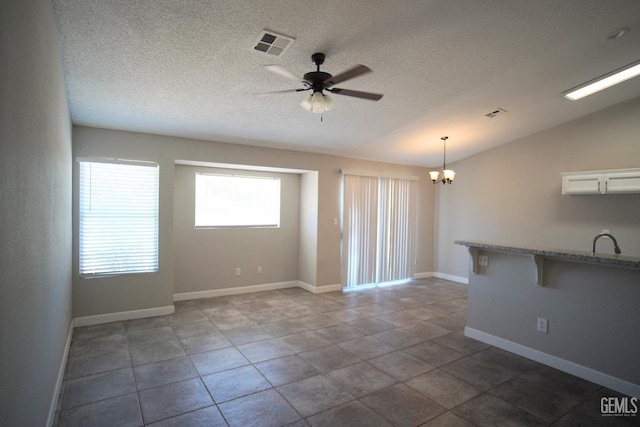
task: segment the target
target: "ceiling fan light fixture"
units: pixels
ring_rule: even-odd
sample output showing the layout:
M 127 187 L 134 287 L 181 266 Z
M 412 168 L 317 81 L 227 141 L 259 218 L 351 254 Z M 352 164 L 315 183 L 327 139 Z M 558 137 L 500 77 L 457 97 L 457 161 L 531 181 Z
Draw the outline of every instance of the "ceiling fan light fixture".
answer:
M 334 76 L 331 74 L 320 70 L 320 66 L 325 62 L 325 54 L 318 52 L 313 54 L 311 58 L 316 67 L 316 71 L 306 72 L 302 78 L 280 66 L 275 64 L 265 65 L 266 69 L 290 80 L 301 83 L 305 88 L 269 92 L 255 95 L 269 95 L 312 90 L 312 94 L 305 97 L 300 104 L 303 109 L 318 114 L 322 114 L 327 111 L 331 110 L 334 106 L 334 101 L 330 96 L 324 93 L 325 91 L 344 96 L 376 101 L 380 100 L 384 95 L 373 93 L 333 87 L 334 85 L 371 72 L 371 69 L 363 65 L 358 65 Z
M 311 95 L 307 96 L 300 104 L 302 108 L 308 111 L 319 114 L 326 112 L 333 108 L 335 104 L 333 100 L 328 95 L 324 95 L 321 91 L 316 91 Z

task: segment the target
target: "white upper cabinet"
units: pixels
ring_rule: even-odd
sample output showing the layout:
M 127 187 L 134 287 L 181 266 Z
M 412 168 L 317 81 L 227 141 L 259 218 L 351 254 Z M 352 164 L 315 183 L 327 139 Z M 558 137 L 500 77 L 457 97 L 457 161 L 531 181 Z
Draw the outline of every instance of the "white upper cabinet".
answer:
M 601 192 L 603 175 L 590 173 L 578 174 L 563 174 L 562 187 L 562 194 L 600 194 Z
M 610 173 L 605 174 L 605 193 L 640 193 L 640 169 L 635 169 L 637 170 L 630 171 Z
M 640 193 L 640 168 L 636 169 L 626 169 L 562 173 L 562 194 L 571 194 L 575 195 L 584 194 L 605 194 L 628 193 Z

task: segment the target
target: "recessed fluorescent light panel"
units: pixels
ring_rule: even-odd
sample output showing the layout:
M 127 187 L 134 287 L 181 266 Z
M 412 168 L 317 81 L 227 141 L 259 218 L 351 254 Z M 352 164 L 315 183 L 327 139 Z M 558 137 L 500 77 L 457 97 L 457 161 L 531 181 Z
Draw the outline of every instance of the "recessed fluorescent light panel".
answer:
M 640 61 L 637 61 L 622 68 L 576 88 L 564 94 L 566 98 L 574 101 L 585 97 L 615 85 L 640 75 Z

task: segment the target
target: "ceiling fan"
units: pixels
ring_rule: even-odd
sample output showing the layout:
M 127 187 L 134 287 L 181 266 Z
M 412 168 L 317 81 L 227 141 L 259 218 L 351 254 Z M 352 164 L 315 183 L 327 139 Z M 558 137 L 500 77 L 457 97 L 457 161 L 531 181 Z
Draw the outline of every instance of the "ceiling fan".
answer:
M 320 67 L 324 62 L 325 58 L 325 54 L 321 53 L 315 53 L 310 57 L 317 68 L 316 71 L 308 72 L 301 78 L 288 70 L 278 65 L 266 65 L 265 68 L 270 71 L 284 77 L 302 84 L 303 88 L 269 92 L 258 95 L 266 95 L 281 94 L 293 92 L 299 92 L 311 90 L 312 94 L 306 97 L 300 105 L 306 110 L 315 113 L 322 113 L 331 109 L 334 105 L 333 100 L 327 95 L 322 92 L 326 91 L 335 94 L 376 101 L 381 99 L 384 95 L 373 93 L 333 87 L 335 85 L 362 75 L 371 72 L 371 69 L 363 65 L 358 65 L 339 74 L 334 76 L 326 72 L 320 71 Z

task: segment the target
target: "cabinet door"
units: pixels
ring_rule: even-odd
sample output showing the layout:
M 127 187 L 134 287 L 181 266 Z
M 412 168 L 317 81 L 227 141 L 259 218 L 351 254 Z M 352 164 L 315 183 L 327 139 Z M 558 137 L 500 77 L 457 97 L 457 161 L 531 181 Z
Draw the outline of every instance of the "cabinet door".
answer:
M 602 180 L 603 182 L 603 174 L 575 174 L 573 175 L 569 175 L 563 176 L 562 187 L 562 194 L 601 194 L 603 189 Z
M 636 193 L 640 192 L 640 171 L 635 171 L 633 172 L 621 172 L 609 173 L 605 175 L 605 193 Z

